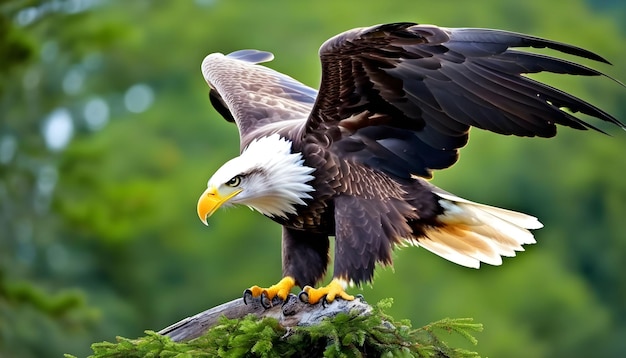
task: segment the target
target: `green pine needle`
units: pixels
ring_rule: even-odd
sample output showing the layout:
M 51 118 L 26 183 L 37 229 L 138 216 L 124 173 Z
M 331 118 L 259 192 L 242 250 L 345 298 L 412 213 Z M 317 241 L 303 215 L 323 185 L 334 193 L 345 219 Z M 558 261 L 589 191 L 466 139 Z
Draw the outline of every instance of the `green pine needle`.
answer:
M 146 336 L 134 340 L 118 337 L 116 343 L 105 342 L 92 344 L 93 357 L 174 357 L 178 358 L 199 357 L 349 357 L 478 357 L 478 353 L 460 348 L 449 347 L 443 339 L 451 334 L 455 334 L 465 338 L 475 346 L 477 341 L 473 334 L 482 331 L 482 324 L 473 323 L 471 318 L 450 319 L 446 318 L 417 329 L 412 329 L 409 320 L 397 321 L 383 312 L 392 305 L 392 299 L 385 299 L 376 304 L 371 315 L 362 315 L 340 314 L 315 326 L 301 327 L 286 329 L 278 324 L 278 320 L 271 318 L 260 319 L 255 316 L 250 315 L 242 319 L 230 319 L 222 318 L 219 324 L 208 331 L 202 336 L 188 342 L 177 343 L 152 331 L 146 331 Z

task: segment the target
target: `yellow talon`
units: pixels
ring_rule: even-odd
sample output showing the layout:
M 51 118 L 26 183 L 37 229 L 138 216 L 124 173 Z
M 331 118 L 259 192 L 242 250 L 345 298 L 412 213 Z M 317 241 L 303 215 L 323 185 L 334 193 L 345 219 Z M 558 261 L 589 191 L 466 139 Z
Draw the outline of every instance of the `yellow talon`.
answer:
M 333 279 L 327 286 L 316 289 L 309 286 L 304 287 L 303 290 L 308 298 L 308 304 L 316 304 L 325 297 L 325 300 L 330 303 L 334 301 L 338 297 L 348 301 L 354 300 L 354 296 L 347 294 L 344 289 L 344 286 L 339 279 Z
M 289 276 L 286 276 L 277 283 L 267 288 L 262 288 L 258 286 L 253 286 L 249 288 L 249 292 L 251 293 L 253 297 L 259 297 L 264 294 L 271 301 L 274 297 L 278 297 L 284 301 L 295 285 L 295 279 Z

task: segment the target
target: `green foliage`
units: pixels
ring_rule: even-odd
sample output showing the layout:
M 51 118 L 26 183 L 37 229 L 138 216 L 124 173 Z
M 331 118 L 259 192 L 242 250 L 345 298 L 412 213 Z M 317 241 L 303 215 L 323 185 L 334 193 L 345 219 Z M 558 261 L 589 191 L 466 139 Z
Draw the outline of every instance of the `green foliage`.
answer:
M 451 347 L 445 342 L 446 334 L 455 333 L 476 345 L 477 341 L 473 333 L 482 331 L 482 325 L 475 323 L 470 319 L 446 319 L 435 322 L 421 328 L 413 329 L 408 319 L 398 322 L 382 311 L 391 306 L 391 298 L 378 303 L 371 315 L 356 315 L 342 313 L 317 325 L 285 329 L 273 318 L 260 319 L 252 315 L 239 319 L 230 319 L 222 318 L 219 324 L 207 331 L 204 335 L 189 342 L 177 343 L 152 331 L 146 331 L 146 336 L 134 340 L 118 337 L 116 343 L 103 342 L 92 344 L 93 358 L 116 357 L 252 357 L 395 357 L 461 357 L 465 358 L 478 357 L 477 353 L 464 349 Z
M 277 58 L 267 65 L 317 88 L 320 70 L 316 51 L 324 40 L 346 29 L 386 22 L 411 21 L 449 26 L 493 27 L 530 33 L 587 48 L 607 58 L 614 66 L 585 62 L 621 81 L 626 80 L 626 62 L 621 60 L 626 42 L 623 0 L 613 0 L 614 11 L 598 11 L 588 5 L 599 0 L 501 0 L 399 1 L 323 0 L 303 2 L 283 0 L 106 1 L 14 0 L 0 2 L 0 318 L 0 357 L 56 357 L 65 352 L 85 357 L 92 342 L 109 340 L 117 335 L 135 337 L 148 328 L 157 329 L 203 309 L 228 300 L 252 284 L 273 284 L 280 275 L 280 227 L 245 208 L 217 212 L 206 229 L 195 217 L 195 203 L 212 171 L 238 152 L 237 131 L 212 111 L 198 65 L 206 54 L 252 48 L 272 51 Z M 626 313 L 626 233 L 623 223 L 626 212 L 624 134 L 609 128 L 612 137 L 562 128 L 557 138 L 546 140 L 510 138 L 474 130 L 457 166 L 435 174 L 434 184 L 468 199 L 538 215 L 546 228 L 535 232 L 538 243 L 496 268 L 463 269 L 419 249 L 409 247 L 394 254 L 394 270 L 378 270 L 373 287 L 362 291 L 372 301 L 391 296 L 397 301 L 388 311 L 396 317 L 407 317 L 418 326 L 445 317 L 473 317 L 490 328 L 481 335 L 481 354 L 496 357 L 561 357 L 626 356 Z M 554 76 L 549 84 L 571 92 L 626 121 L 625 90 L 608 79 Z M 61 107 L 71 113 L 74 135 L 64 149 L 51 150 L 41 134 L 51 112 Z M 125 93 L 136 83 L 152 88 L 155 101 L 142 113 L 127 110 Z M 94 127 L 86 114 L 92 101 L 105 105 L 105 120 Z
M 28 282 L 5 282 L 0 276 L 0 298 L 10 305 L 29 304 L 40 311 L 55 317 L 61 317 L 74 309 L 84 307 L 84 295 L 76 291 L 66 291 L 53 296 Z

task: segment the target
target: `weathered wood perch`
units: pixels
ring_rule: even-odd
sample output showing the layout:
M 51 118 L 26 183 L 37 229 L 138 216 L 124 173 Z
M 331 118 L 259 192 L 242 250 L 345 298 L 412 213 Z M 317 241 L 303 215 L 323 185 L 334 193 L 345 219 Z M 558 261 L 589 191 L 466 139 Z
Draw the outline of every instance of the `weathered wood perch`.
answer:
M 242 318 L 249 314 L 255 315 L 261 318 L 266 317 L 276 318 L 283 327 L 305 326 L 319 323 L 323 318 L 335 316 L 340 313 L 369 314 L 372 309 L 363 299 L 359 297 L 352 301 L 338 299 L 331 303 L 310 305 L 301 301 L 291 293 L 284 302 L 274 301 L 272 307 L 266 309 L 258 298 L 247 298 L 245 304 L 242 298 L 236 299 L 192 316 L 188 317 L 161 330 L 157 333 L 170 337 L 173 341 L 178 342 L 189 340 L 199 337 L 208 330 L 219 322 L 219 318 L 224 316 L 230 319 Z
M 117 336 L 117 342 L 102 342 L 91 345 L 94 353 L 91 357 L 98 358 L 175 356 L 251 356 L 318 357 L 325 355 L 373 357 L 380 356 L 411 356 L 425 358 L 463 358 L 478 357 L 477 353 L 461 348 L 449 347 L 445 341 L 451 333 L 456 333 L 476 344 L 472 333 L 482 331 L 482 325 L 473 323 L 471 319 L 444 319 L 414 330 L 408 321 L 397 322 L 382 311 L 391 305 L 392 299 L 382 300 L 372 308 L 360 298 L 351 301 L 337 300 L 332 303 L 311 305 L 300 301 L 296 296 L 290 294 L 285 302 L 268 302 L 246 296 L 247 306 L 242 298 L 233 300 L 178 322 L 158 332 L 146 331 L 146 336 L 132 339 Z M 335 317 L 341 313 L 348 313 L 349 317 Z M 271 317 L 277 320 L 261 320 L 257 318 Z M 221 315 L 231 319 L 222 320 Z

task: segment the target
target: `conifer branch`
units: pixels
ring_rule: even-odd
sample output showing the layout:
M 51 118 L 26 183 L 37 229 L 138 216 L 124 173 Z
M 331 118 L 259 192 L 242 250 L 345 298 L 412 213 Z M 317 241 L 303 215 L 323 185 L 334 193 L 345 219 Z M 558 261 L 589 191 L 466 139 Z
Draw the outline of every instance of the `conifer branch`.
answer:
M 259 300 L 250 301 L 247 306 L 242 299 L 234 300 L 183 320 L 158 332 L 146 331 L 146 336 L 135 339 L 118 337 L 115 343 L 108 342 L 94 343 L 92 358 L 163 357 L 214 357 L 218 356 L 239 357 L 367 357 L 472 358 L 478 357 L 477 353 L 461 348 L 449 347 L 446 341 L 449 334 L 457 334 L 476 344 L 473 333 L 482 331 L 482 325 L 473 323 L 471 319 L 444 319 L 417 329 L 412 328 L 408 320 L 396 321 L 382 311 L 391 306 L 392 300 L 388 298 L 371 307 L 360 298 L 353 301 L 337 300 L 333 303 L 312 305 L 303 303 L 291 294 L 283 305 L 279 302 L 266 310 Z M 76 358 L 66 353 L 66 358 Z
M 136 339 L 117 337 L 117 343 L 104 342 L 92 344 L 93 358 L 162 357 L 321 357 L 381 357 L 456 358 L 476 358 L 479 354 L 462 348 L 450 347 L 445 341 L 450 334 L 459 334 L 476 344 L 472 333 L 482 331 L 482 325 L 474 323 L 469 319 L 444 319 L 417 329 L 412 328 L 408 319 L 398 322 L 382 311 L 391 306 L 392 299 L 383 300 L 372 307 L 360 299 L 349 301 L 339 300 L 325 306 L 302 304 L 294 297 L 288 299 L 285 305 L 276 305 L 266 310 L 257 302 L 242 311 L 243 300 L 235 300 L 179 322 L 159 332 L 146 331 L 146 336 Z M 207 332 L 196 338 L 183 342 L 177 342 L 167 336 L 183 337 L 182 332 L 191 332 L 190 327 L 200 327 Z M 216 321 L 212 319 L 218 312 L 237 315 L 244 311 L 257 311 L 244 317 L 230 319 L 223 316 Z M 260 311 L 267 312 L 262 318 L 256 315 Z M 214 325 L 207 330 L 209 324 Z M 347 308 L 349 313 L 343 312 Z

